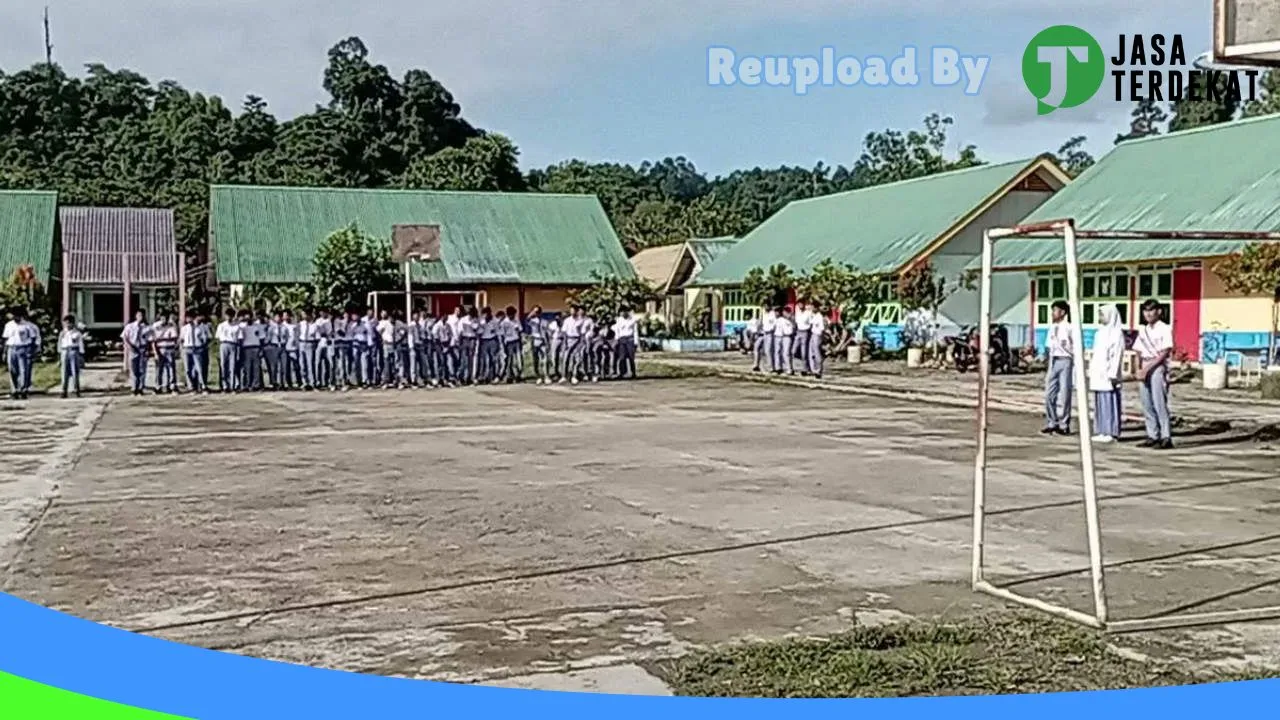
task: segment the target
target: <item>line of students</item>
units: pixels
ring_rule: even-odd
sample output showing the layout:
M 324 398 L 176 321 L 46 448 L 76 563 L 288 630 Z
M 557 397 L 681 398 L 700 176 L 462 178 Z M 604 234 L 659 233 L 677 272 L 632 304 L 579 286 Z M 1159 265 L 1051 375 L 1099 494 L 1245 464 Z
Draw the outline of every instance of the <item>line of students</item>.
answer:
M 575 304 L 567 316 L 546 316 L 538 306 L 523 320 L 513 306 L 496 313 L 489 308 L 459 308 L 443 318 L 421 310 L 406 321 L 398 311 L 332 313 L 326 310 L 268 314 L 229 310 L 215 329 L 205 317 L 190 317 L 180 329 L 171 314 L 150 325 L 141 311 L 120 335 L 130 356 L 132 392 L 144 393 L 149 358 L 155 358 L 157 392 L 178 392 L 177 359 L 181 351 L 186 371 L 186 390 L 207 393 L 212 350 L 216 342 L 220 391 L 249 392 L 265 390 L 435 387 L 522 381 L 527 378 L 524 365 L 526 345 L 533 365 L 531 377 L 539 384 L 635 378 L 639 323 L 628 309 L 609 324 L 598 323 Z
M 1140 364 L 1137 374 L 1146 434 L 1142 446 L 1160 449 L 1172 449 L 1171 416 L 1169 405 L 1168 363 L 1173 350 L 1172 329 L 1164 320 L 1160 303 L 1148 299 L 1140 306 L 1144 323 L 1131 344 Z M 1094 398 L 1095 417 L 1093 442 L 1105 444 L 1120 440 L 1122 423 L 1122 364 L 1128 343 L 1121 324 L 1119 307 L 1109 305 L 1102 308 L 1102 326 L 1095 333 L 1087 375 L 1088 387 Z M 1070 426 L 1075 352 L 1069 308 L 1065 301 L 1056 301 L 1052 307 L 1052 319 L 1048 339 L 1049 359 L 1045 382 L 1045 434 L 1070 435 Z
M 762 372 L 766 364 L 774 374 L 796 375 L 798 362 L 800 374 L 813 376 L 821 380 L 824 368 L 823 343 L 828 321 L 817 305 L 801 301 L 797 303 L 794 310 L 790 307 L 772 307 L 766 304 L 748 322 L 745 332 L 746 341 L 753 354 L 753 371 Z

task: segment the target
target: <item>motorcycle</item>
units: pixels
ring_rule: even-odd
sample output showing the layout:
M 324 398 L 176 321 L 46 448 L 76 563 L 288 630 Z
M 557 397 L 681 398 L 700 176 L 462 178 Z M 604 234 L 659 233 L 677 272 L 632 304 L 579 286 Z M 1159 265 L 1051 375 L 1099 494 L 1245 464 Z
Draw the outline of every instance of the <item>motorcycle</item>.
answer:
M 965 326 L 960 335 L 947 338 L 953 363 L 958 373 L 977 369 L 981 352 L 980 329 L 974 326 Z M 1002 324 L 991 325 L 989 341 L 990 361 L 990 372 L 1000 374 L 1009 374 L 1016 370 L 1018 362 L 1011 351 L 1008 338 L 1008 328 Z

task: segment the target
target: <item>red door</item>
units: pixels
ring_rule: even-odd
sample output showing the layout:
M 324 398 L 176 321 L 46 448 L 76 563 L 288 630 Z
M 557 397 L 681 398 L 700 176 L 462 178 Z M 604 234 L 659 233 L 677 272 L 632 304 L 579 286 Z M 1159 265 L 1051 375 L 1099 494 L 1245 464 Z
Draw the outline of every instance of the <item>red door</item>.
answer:
M 462 302 L 462 297 L 460 294 L 448 293 L 433 295 L 434 305 L 434 312 L 437 317 L 441 317 L 447 315 L 452 314 L 456 308 L 461 306 Z
M 1198 361 L 1200 356 L 1200 320 L 1202 289 L 1201 268 L 1179 268 L 1173 272 L 1173 316 L 1172 329 L 1175 351 L 1185 352 L 1191 361 Z

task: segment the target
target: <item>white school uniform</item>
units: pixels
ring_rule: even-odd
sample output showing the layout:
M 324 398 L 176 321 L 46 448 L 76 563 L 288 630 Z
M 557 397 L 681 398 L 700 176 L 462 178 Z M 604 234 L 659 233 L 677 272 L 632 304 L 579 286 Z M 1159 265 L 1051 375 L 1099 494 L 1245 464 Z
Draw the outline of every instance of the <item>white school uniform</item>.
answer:
M 774 333 L 778 318 L 777 313 L 770 311 L 765 313 L 761 321 L 761 325 L 760 329 L 763 334 L 772 336 Z
M 1072 328 L 1070 322 L 1065 320 L 1051 324 L 1048 339 L 1049 354 L 1051 359 L 1061 358 L 1072 359 L 1074 355 L 1073 351 Z
M 1157 322 L 1143 326 L 1134 342 L 1133 348 L 1137 353 L 1144 364 L 1166 351 L 1170 351 L 1174 348 L 1171 326 L 1162 321 Z M 1166 355 L 1165 361 L 1167 365 L 1168 359 Z
M 85 351 L 84 340 L 84 333 L 77 328 L 74 327 L 69 329 L 63 329 L 59 335 L 58 346 L 59 353 L 74 349 L 83 355 Z
M 807 332 L 810 330 L 812 321 L 812 313 L 807 310 L 803 310 L 794 314 L 794 318 L 795 328 L 797 332 Z

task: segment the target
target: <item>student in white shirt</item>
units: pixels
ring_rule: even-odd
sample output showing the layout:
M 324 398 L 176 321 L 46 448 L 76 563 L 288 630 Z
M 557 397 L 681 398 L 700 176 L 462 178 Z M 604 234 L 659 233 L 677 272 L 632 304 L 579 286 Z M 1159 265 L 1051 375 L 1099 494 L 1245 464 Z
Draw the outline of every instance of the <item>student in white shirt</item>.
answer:
M 10 397 L 14 399 L 25 399 L 30 381 L 30 366 L 27 359 L 33 354 L 32 345 L 36 341 L 27 326 L 25 309 L 17 308 L 11 311 L 3 333 L 11 386 Z
M 334 327 L 332 315 L 328 309 L 321 309 L 318 314 L 318 318 L 315 322 L 314 333 L 316 340 L 316 357 L 314 367 L 314 377 L 315 389 L 320 390 L 327 387 L 332 391 L 336 390 L 334 367 L 334 360 L 333 343 Z
M 188 316 L 179 334 L 179 340 L 182 351 L 188 388 L 195 393 L 207 393 L 207 373 L 209 334 L 203 317 Z
M 430 332 L 432 343 L 430 348 L 434 358 L 433 363 L 435 370 L 432 382 L 434 386 L 451 385 L 456 385 L 456 340 L 453 335 L 453 328 L 457 325 L 451 326 L 448 317 L 436 319 L 431 325 Z
M 1125 351 L 1125 338 L 1117 306 L 1104 304 L 1101 308 L 1102 325 L 1094 335 L 1088 370 L 1088 382 L 1094 398 L 1095 419 L 1093 443 L 1109 443 L 1120 439 L 1122 422 L 1121 407 L 1121 376 L 1123 355 Z
M 773 364 L 773 336 L 776 325 L 777 315 L 774 309 L 766 305 L 760 308 L 760 330 L 753 349 L 754 353 L 754 360 L 753 371 L 762 372 L 766 363 L 772 368 Z
M 592 340 L 596 336 L 597 324 L 594 318 L 584 308 L 581 316 L 580 329 L 580 338 L 581 368 L 586 378 L 594 377 L 598 372 L 596 365 L 596 355 L 592 351 Z
M 582 375 L 585 350 L 585 345 L 583 334 L 585 321 L 583 308 L 576 304 L 571 306 L 570 315 L 562 321 L 561 330 L 563 336 L 565 360 L 565 373 L 560 379 L 561 384 L 567 380 L 573 384 L 578 384 Z
M 753 354 L 755 349 L 756 342 L 761 330 L 761 320 L 759 314 L 754 312 L 748 320 L 746 326 L 743 328 L 741 350 L 743 354 Z
M 121 338 L 125 346 L 125 351 L 129 360 L 131 376 L 131 387 L 133 395 L 142 395 L 145 390 L 145 380 L 147 367 L 148 351 L 153 339 L 151 328 L 145 321 L 145 312 L 141 310 L 136 312 L 134 321 L 126 325 L 121 334 Z
M 69 391 L 74 391 L 76 398 L 81 396 L 80 378 L 85 352 L 84 335 L 77 325 L 74 315 L 67 315 L 63 320 L 63 328 L 59 335 L 58 342 L 59 355 L 61 362 L 62 390 L 61 395 L 64 399 L 68 397 Z
M 299 364 L 302 386 L 305 391 L 312 391 L 318 387 L 316 369 L 318 343 L 319 337 L 318 328 L 313 315 L 310 311 L 303 311 L 298 326 L 299 348 Z
M 824 370 L 823 343 L 827 322 L 817 305 L 812 305 L 810 315 L 810 331 L 808 345 L 805 351 L 807 372 L 817 379 L 821 380 Z
M 172 314 L 162 316 L 153 327 L 153 345 L 155 350 L 156 364 L 156 383 L 157 393 L 176 393 L 178 388 L 177 383 L 177 373 L 179 330 L 176 324 L 176 319 Z
M 549 356 L 547 372 L 547 383 L 557 382 L 563 379 L 567 364 L 567 344 L 563 329 L 567 317 L 562 314 L 558 314 L 547 323 L 546 329 L 549 340 Z
M 1173 338 L 1170 326 L 1164 322 L 1162 308 L 1155 300 L 1148 300 L 1141 305 L 1145 323 L 1133 344 L 1141 364 L 1138 373 L 1140 383 L 1140 396 L 1143 407 L 1147 437 L 1142 446 L 1170 450 L 1173 446 L 1171 436 L 1171 416 L 1169 406 L 1168 361 L 1173 349 Z
M 225 314 L 225 320 L 217 326 L 215 335 L 219 345 L 219 384 L 221 392 L 236 392 L 240 390 L 240 383 L 238 373 L 240 348 L 243 337 L 243 331 L 237 322 L 235 310 L 227 310 Z
M 516 308 L 508 305 L 499 324 L 500 341 L 502 346 L 503 358 L 503 378 L 508 384 L 521 382 L 523 378 L 523 327 Z
M 793 358 L 799 359 L 802 374 L 808 375 L 808 357 L 811 322 L 811 314 L 808 303 L 804 301 L 799 301 L 796 306 L 793 321 L 795 328 Z
M 381 373 L 381 384 L 384 390 L 392 387 L 396 375 L 395 358 L 395 345 L 396 331 L 395 322 L 391 317 L 389 312 L 384 310 L 380 314 L 380 318 L 376 325 L 376 333 L 378 340 L 378 347 L 375 351 Z
M 773 342 L 773 353 L 774 357 L 773 370 L 775 374 L 795 375 L 792 360 L 795 328 L 790 308 L 781 308 L 774 323 Z
M 303 380 L 301 364 L 301 338 L 300 327 L 292 311 L 286 310 L 283 315 L 280 331 L 284 342 L 282 360 L 284 387 L 290 390 L 302 388 Z
M 1052 306 L 1052 322 L 1048 335 L 1048 364 L 1045 383 L 1045 412 L 1046 422 L 1042 434 L 1070 435 L 1071 405 L 1072 401 L 1074 352 L 1069 307 L 1065 301 L 1055 301 Z
M 638 323 L 631 310 L 624 307 L 613 327 L 616 345 L 616 377 L 619 379 L 636 378 L 636 351 L 638 344 Z
M 459 380 L 464 384 L 476 383 L 478 358 L 480 320 L 478 310 L 473 307 L 469 307 L 465 316 L 458 321 L 458 356 Z
M 542 317 L 543 311 L 541 305 L 535 305 L 527 317 L 526 329 L 530 339 L 530 350 L 536 384 L 544 384 L 549 376 L 550 372 L 548 355 L 550 340 L 548 333 L 548 321 Z

